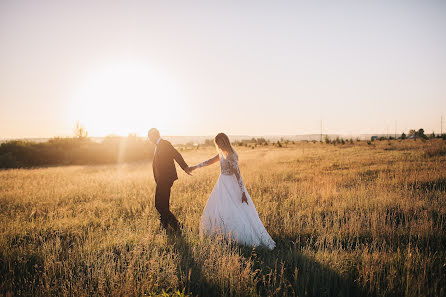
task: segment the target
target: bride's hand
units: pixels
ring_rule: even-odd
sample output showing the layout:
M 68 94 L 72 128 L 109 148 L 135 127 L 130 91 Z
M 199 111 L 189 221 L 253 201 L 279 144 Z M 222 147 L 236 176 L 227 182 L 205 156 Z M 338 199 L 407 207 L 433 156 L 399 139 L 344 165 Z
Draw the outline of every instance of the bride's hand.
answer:
M 247 206 L 248 204 L 247 198 L 245 193 L 243 191 L 242 198 L 242 203 L 245 202 L 246 202 Z
M 189 168 L 191 172 L 195 170 L 196 168 L 197 170 L 197 166 L 193 166 L 189 167 Z

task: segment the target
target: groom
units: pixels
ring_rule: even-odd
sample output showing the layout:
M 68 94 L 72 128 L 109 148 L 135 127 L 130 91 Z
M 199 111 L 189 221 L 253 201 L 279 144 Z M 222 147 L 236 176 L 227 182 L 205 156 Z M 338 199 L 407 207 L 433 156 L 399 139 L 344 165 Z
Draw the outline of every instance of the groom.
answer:
M 169 204 L 171 188 L 174 182 L 178 178 L 174 162 L 174 159 L 187 174 L 191 175 L 191 170 L 184 160 L 180 153 L 173 147 L 171 143 L 161 138 L 159 131 L 155 128 L 151 128 L 148 132 L 148 137 L 151 142 L 155 144 L 155 150 L 152 163 L 154 176 L 156 184 L 155 201 L 155 206 L 159 213 L 162 226 L 167 230 L 169 225 L 171 226 L 174 231 L 180 231 L 180 224 L 169 208 Z

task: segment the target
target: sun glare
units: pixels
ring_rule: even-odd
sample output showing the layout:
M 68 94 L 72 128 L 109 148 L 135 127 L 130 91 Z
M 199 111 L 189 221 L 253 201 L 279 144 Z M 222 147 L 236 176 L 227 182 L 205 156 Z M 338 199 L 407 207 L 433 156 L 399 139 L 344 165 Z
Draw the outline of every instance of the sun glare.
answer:
M 180 117 L 184 110 L 184 100 L 180 95 L 177 85 L 164 73 L 142 63 L 118 63 L 108 65 L 91 72 L 76 92 L 73 102 L 75 106 L 72 111 L 74 120 L 79 120 L 92 136 L 104 136 L 110 134 L 126 135 L 130 133 L 136 133 L 143 136 L 150 127 L 159 127 L 165 130 L 171 129 L 177 125 Z

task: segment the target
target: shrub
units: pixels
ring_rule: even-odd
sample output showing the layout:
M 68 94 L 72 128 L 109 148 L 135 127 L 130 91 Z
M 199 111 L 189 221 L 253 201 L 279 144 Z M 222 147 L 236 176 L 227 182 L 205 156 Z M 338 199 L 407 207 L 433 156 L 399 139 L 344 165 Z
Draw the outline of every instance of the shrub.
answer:
M 0 168 L 14 168 L 21 167 L 21 164 L 18 162 L 17 161 L 11 152 L 7 152 L 7 153 L 0 155 Z
M 330 140 L 328 136 L 329 135 L 326 135 L 324 140 L 326 144 L 330 144 L 331 141 Z

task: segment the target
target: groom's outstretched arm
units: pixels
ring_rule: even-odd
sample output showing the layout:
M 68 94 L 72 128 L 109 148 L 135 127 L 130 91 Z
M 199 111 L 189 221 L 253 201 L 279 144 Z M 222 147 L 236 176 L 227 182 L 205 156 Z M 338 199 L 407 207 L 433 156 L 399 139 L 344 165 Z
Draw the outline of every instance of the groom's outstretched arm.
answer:
M 181 154 L 174 148 L 170 142 L 168 142 L 168 146 L 170 151 L 172 155 L 175 160 L 185 172 L 189 173 L 190 172 L 189 167 L 185 161 L 184 160 Z

